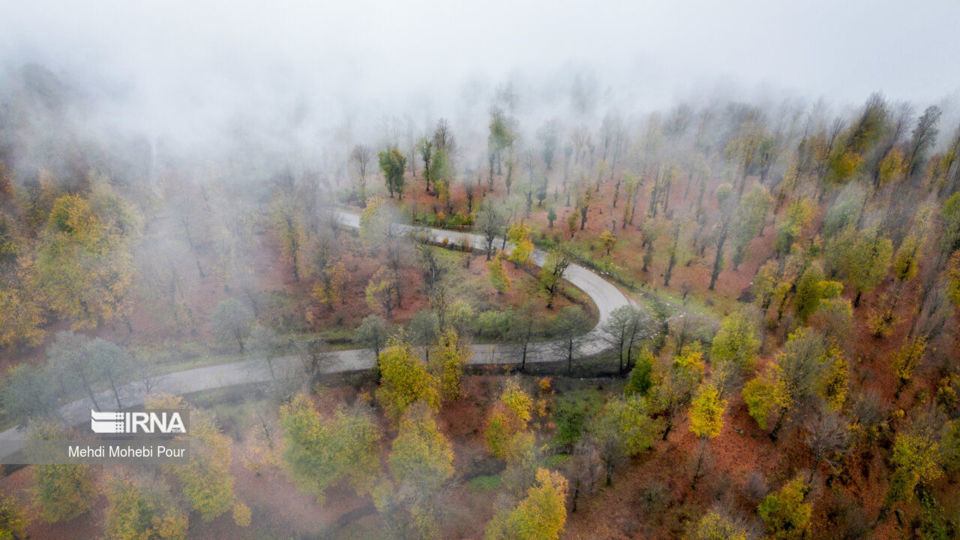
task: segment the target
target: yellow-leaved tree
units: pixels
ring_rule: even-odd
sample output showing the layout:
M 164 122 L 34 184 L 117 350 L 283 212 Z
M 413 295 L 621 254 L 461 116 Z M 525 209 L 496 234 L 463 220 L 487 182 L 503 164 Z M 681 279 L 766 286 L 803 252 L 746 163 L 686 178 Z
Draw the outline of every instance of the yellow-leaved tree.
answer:
M 57 522 L 72 519 L 88 511 L 96 501 L 96 491 L 93 472 L 88 465 L 58 464 L 44 464 L 33 467 L 34 499 L 40 510 L 40 519 L 49 522 Z M 40 441 L 60 440 L 64 438 L 63 433 L 56 427 L 50 424 L 42 424 L 34 427 L 30 435 L 34 439 Z
M 380 375 L 380 385 L 376 392 L 377 401 L 392 421 L 396 423 L 410 406 L 421 400 L 435 412 L 439 406 L 438 379 L 428 371 L 427 366 L 422 360 L 414 355 L 411 345 L 398 339 L 394 339 L 378 356 L 378 364 Z
M 464 367 L 469 361 L 472 355 L 470 348 L 459 336 L 455 330 L 451 328 L 441 333 L 430 357 L 430 370 L 439 380 L 441 397 L 445 400 L 452 401 L 459 399 L 461 395 L 461 382 Z
M 511 450 L 517 447 L 512 441 L 524 433 L 532 416 L 533 400 L 514 380 L 508 381 L 499 398 L 492 406 L 487 416 L 485 432 L 486 446 L 491 455 L 497 458 L 511 461 L 514 456 Z
M 188 516 L 173 500 L 169 492 L 159 483 L 150 484 L 145 480 L 136 481 L 126 478 L 116 478 L 111 480 L 106 490 L 108 503 L 105 522 L 106 534 L 109 538 L 129 540 L 150 538 L 165 539 L 185 539 L 188 526 Z
M 454 452 L 451 444 L 437 426 L 433 411 L 427 404 L 420 402 L 409 408 L 400 419 L 397 438 L 393 442 L 389 459 L 389 465 L 392 479 L 384 479 L 373 491 L 374 502 L 378 510 L 401 537 L 431 538 L 438 537 L 439 533 L 434 514 L 436 496 L 442 486 L 454 473 L 453 464 Z
M 71 194 L 61 196 L 54 203 L 36 252 L 36 283 L 45 305 L 62 317 L 71 319 L 73 328 L 94 328 L 119 316 L 127 322 L 130 306 L 127 298 L 134 272 L 132 262 L 131 245 L 139 230 L 139 219 L 124 201 L 104 187 L 99 189 L 90 200 Z
M 514 509 L 497 514 L 488 524 L 485 531 L 485 537 L 489 540 L 511 539 L 522 540 L 548 540 L 557 539 L 563 530 L 566 519 L 566 498 L 568 486 L 567 480 L 560 473 L 541 468 L 536 472 L 536 485 L 528 489 L 526 496 Z
M 510 253 L 509 260 L 514 263 L 515 267 L 526 265 L 530 260 L 534 247 L 530 237 L 531 230 L 522 219 L 513 225 L 509 230 L 507 234 L 507 239 L 515 245 Z
M 5 494 L 0 494 L 0 540 L 15 540 L 19 538 L 25 538 L 26 528 L 28 524 L 29 520 L 25 511 L 20 506 L 14 498 Z
M 327 488 L 345 479 L 361 494 L 371 490 L 379 468 L 379 442 L 382 434 L 367 402 L 360 400 L 351 408 L 342 407 L 337 409 L 332 416 L 323 417 L 311 401 L 301 393 L 288 405 L 281 408 L 280 419 L 284 432 L 283 459 L 297 484 L 303 489 L 315 495 L 322 503 Z
M 719 390 L 714 384 L 705 383 L 700 385 L 691 403 L 690 414 L 690 429 L 701 441 L 701 447 L 692 484 L 694 488 L 699 477 L 707 445 L 707 441 L 719 435 L 723 426 L 723 416 L 728 402 L 721 398 Z
M 195 409 L 190 409 L 190 450 L 188 462 L 184 464 L 165 464 L 165 470 L 177 477 L 182 488 L 183 495 L 190 509 L 198 512 L 204 521 L 209 521 L 231 510 L 235 503 L 234 484 L 234 477 L 229 469 L 231 461 L 232 443 L 229 437 L 221 433 L 212 417 Z M 146 409 L 187 409 L 188 407 L 180 397 L 168 395 L 147 396 L 145 403 Z
M 800 539 L 805 537 L 810 524 L 812 512 L 812 504 L 805 502 L 806 497 L 809 487 L 801 476 L 797 476 L 778 491 L 767 496 L 758 507 L 758 512 L 772 538 L 783 539 Z
M 490 278 L 491 283 L 496 291 L 500 294 L 504 293 L 510 288 L 512 281 L 510 277 L 506 273 L 503 267 L 503 263 L 501 255 L 498 253 L 493 260 L 487 262 L 487 266 L 489 270 Z

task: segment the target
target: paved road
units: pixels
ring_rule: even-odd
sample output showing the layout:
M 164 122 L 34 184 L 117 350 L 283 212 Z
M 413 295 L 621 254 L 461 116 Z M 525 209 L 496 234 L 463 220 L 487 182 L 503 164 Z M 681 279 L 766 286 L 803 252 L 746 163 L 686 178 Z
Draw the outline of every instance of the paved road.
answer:
M 270 381 L 272 377 L 264 361 L 253 360 L 191 369 L 164 375 L 155 382 L 150 391 L 181 395 L 238 385 Z M 588 295 L 597 307 L 599 313 L 598 324 L 581 339 L 575 350 L 575 356 L 580 358 L 594 356 L 610 347 L 601 328 L 615 309 L 632 303 L 619 289 L 591 271 L 579 265 L 571 264 L 564 274 L 565 279 Z M 374 352 L 368 348 L 332 352 L 322 371 L 332 374 L 372 369 L 374 362 Z M 462 245 L 468 240 L 473 249 L 484 249 L 487 243 L 480 235 L 395 224 L 396 230 L 427 238 L 429 242 Z M 519 362 L 517 346 L 490 344 L 474 344 L 471 364 L 482 365 L 514 364 Z M 556 342 L 539 342 L 529 345 L 526 362 L 533 363 L 555 361 L 564 358 Z M 59 411 L 67 422 L 77 425 L 87 422 L 92 405 L 88 397 L 63 406 Z M 24 431 L 13 428 L 0 432 L 0 461 L 19 450 Z M 147 392 L 143 383 L 129 383 L 119 388 L 122 404 L 126 407 L 141 405 Z M 274 369 L 280 372 L 288 372 L 296 368 L 300 360 L 295 357 L 285 357 L 274 360 Z M 337 220 L 345 227 L 359 228 L 359 216 L 344 212 L 337 212 Z M 98 403 L 108 410 L 113 408 L 115 401 L 112 392 L 106 391 L 97 396 Z M 548 255 L 541 250 L 535 250 L 531 257 L 539 267 L 544 264 Z

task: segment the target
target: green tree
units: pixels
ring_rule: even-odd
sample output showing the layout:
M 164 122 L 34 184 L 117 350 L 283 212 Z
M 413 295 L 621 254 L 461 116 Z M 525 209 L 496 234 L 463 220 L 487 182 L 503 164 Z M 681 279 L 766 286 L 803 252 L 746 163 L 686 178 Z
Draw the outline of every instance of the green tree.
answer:
M 378 315 L 373 314 L 366 317 L 362 320 L 360 325 L 355 332 L 355 338 L 357 343 L 374 351 L 375 356 L 379 357 L 381 351 L 385 347 L 392 332 L 392 330 L 388 322 Z
M 725 363 L 732 364 L 745 373 L 753 369 L 760 346 L 755 323 L 745 311 L 735 311 L 721 321 L 720 328 L 714 337 L 711 345 L 710 356 L 715 366 Z
M 570 239 L 574 238 L 577 228 L 577 224 L 580 217 L 580 210 L 576 208 L 567 214 L 566 221 L 567 229 L 570 235 Z
M 429 194 L 431 186 L 431 162 L 434 151 L 434 144 L 432 139 L 428 137 L 421 137 L 417 143 L 417 150 L 424 164 L 424 173 L 425 189 Z
M 51 370 L 27 364 L 20 364 L 10 368 L 0 390 L 0 402 L 7 416 L 22 426 L 27 424 L 31 420 L 41 419 L 51 416 L 55 413 L 59 389 L 54 382 L 54 374 Z
M 956 308 L 960 311 L 960 250 L 952 256 L 948 265 L 947 276 L 947 294 L 950 299 Z
M 406 168 L 406 158 L 395 145 L 378 154 L 379 165 L 384 175 L 386 184 L 391 198 L 396 194 L 401 200 L 404 188 L 404 172 Z
M 47 352 L 50 368 L 53 372 L 64 393 L 74 388 L 83 389 L 97 411 L 101 408 L 93 389 L 100 381 L 97 366 L 97 359 L 91 355 L 88 347 L 90 340 L 86 336 L 68 331 L 61 331 L 56 334 L 54 342 L 48 347 Z
M 536 474 L 536 485 L 528 489 L 526 496 L 514 509 L 497 514 L 487 525 L 484 537 L 489 540 L 550 540 L 557 539 L 563 530 L 566 519 L 566 510 L 567 480 L 559 473 L 540 468 Z
M 805 323 L 810 316 L 817 310 L 821 297 L 821 290 L 820 285 L 824 280 L 823 270 L 815 263 L 808 266 L 799 277 L 796 283 L 796 290 L 794 304 L 797 314 L 801 322 Z
M 408 409 L 400 420 L 397 437 L 393 442 L 389 458 L 390 472 L 398 484 L 412 486 L 420 496 L 434 494 L 453 474 L 454 470 L 452 464 L 454 456 L 452 445 L 438 428 L 431 408 L 423 403 Z
M 271 380 L 276 380 L 276 375 L 274 367 L 274 360 L 280 353 L 284 346 L 283 341 L 272 328 L 258 324 L 253 327 L 246 342 L 246 351 L 248 356 L 256 360 L 262 361 L 266 364 L 271 376 Z
M 616 397 L 608 401 L 595 420 L 589 424 L 589 433 L 590 439 L 597 449 L 606 469 L 606 484 L 610 485 L 614 468 L 618 462 L 650 448 L 657 435 L 659 426 L 650 416 L 646 399 L 638 395 L 625 398 Z
M 499 253 L 493 260 L 486 262 L 489 270 L 491 283 L 496 291 L 500 294 L 505 293 L 509 289 L 512 282 L 511 278 L 507 275 L 503 267 L 503 262 Z
M 853 303 L 854 307 L 858 307 L 863 293 L 871 291 L 883 281 L 887 274 L 890 267 L 892 255 L 892 244 L 890 240 L 879 235 L 874 231 L 868 231 L 861 236 L 854 245 L 852 252 L 848 254 L 847 261 L 846 273 L 856 292 L 856 296 Z
M 413 345 L 422 347 L 425 352 L 427 362 L 430 363 L 430 347 L 436 342 L 440 332 L 439 323 L 439 319 L 436 313 L 430 310 L 421 310 L 415 314 L 408 324 L 405 329 L 405 334 Z
M 313 494 L 322 502 L 328 488 L 345 479 L 360 493 L 370 492 L 378 474 L 381 431 L 369 406 L 360 400 L 352 408 L 340 407 L 331 416 L 323 417 L 307 397 L 301 394 L 295 397 L 291 403 L 281 408 L 280 421 L 284 431 L 284 445 L 283 458 L 300 487 Z
M 812 223 L 817 211 L 817 204 L 813 200 L 806 198 L 798 198 L 790 203 L 786 211 L 786 215 L 777 226 L 774 248 L 778 255 L 781 256 L 789 254 L 797 241 L 802 238 L 805 229 Z
M 509 121 L 501 109 L 496 107 L 491 110 L 490 115 L 488 142 L 488 148 L 490 164 L 489 178 L 490 186 L 492 190 L 494 164 L 496 164 L 496 175 L 502 174 L 502 157 L 503 151 L 512 145 L 514 140 L 514 136 Z
M 95 380 L 105 380 L 109 385 L 118 409 L 123 407 L 118 389 L 120 384 L 131 378 L 138 366 L 133 356 L 123 348 L 109 341 L 100 338 L 96 338 L 86 343 L 83 352 L 91 364 Z
M 774 440 L 789 413 L 801 411 L 805 407 L 813 406 L 823 397 L 820 392 L 825 386 L 825 382 L 836 373 L 833 369 L 838 351 L 828 350 L 822 336 L 816 332 L 806 329 L 799 329 L 790 335 L 783 350 L 765 372 L 748 382 L 744 387 L 742 394 L 750 415 L 756 420 L 762 429 L 766 429 L 770 418 L 777 418 L 770 436 Z
M 752 188 L 743 198 L 737 211 L 737 216 L 733 231 L 734 247 L 734 253 L 732 258 L 733 268 L 736 272 L 744 257 L 745 249 L 750 241 L 761 234 L 765 225 L 767 216 L 773 205 L 773 199 L 765 187 L 758 185 Z
M 958 250 L 960 250 L 960 193 L 954 193 L 951 197 L 944 202 L 940 212 L 942 223 L 940 246 L 941 250 L 941 257 L 945 259 Z
M 653 368 L 656 361 L 653 355 L 648 349 L 644 349 L 639 355 L 633 368 L 630 373 L 624 388 L 625 395 L 629 396 L 636 395 L 646 395 L 653 383 Z
M 761 503 L 758 508 L 758 514 L 764 522 L 768 532 L 773 538 L 782 539 L 797 539 L 804 538 L 809 527 L 812 513 L 812 504 L 804 502 L 809 489 L 802 477 L 798 476 L 783 486 L 778 492 L 768 495 Z
M 212 316 L 212 325 L 214 333 L 223 346 L 230 346 L 235 343 L 241 353 L 244 352 L 245 340 L 249 335 L 255 320 L 252 312 L 245 305 L 235 298 L 231 297 L 224 300 L 217 304 Z
M 960 420 L 955 419 L 949 422 L 944 426 L 939 443 L 942 451 L 942 457 L 943 465 L 946 471 L 952 473 L 960 470 Z

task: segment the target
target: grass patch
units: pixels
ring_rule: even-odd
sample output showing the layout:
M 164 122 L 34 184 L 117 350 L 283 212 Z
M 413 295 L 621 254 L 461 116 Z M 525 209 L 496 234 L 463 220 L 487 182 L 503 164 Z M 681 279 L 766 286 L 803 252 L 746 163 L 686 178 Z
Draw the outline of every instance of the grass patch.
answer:
M 561 468 L 573 458 L 570 454 L 555 454 L 548 456 L 544 459 L 544 466 L 552 468 Z
M 498 475 L 485 475 L 472 478 L 467 485 L 468 489 L 475 492 L 481 492 L 497 490 L 501 489 L 503 483 L 501 477 Z

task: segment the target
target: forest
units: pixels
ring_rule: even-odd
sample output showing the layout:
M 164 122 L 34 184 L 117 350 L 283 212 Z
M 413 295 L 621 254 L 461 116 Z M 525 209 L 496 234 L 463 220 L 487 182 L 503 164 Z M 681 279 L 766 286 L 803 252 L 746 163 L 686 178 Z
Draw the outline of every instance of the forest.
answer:
M 577 74 L 564 81 L 559 98 L 532 113 L 526 87 L 506 79 L 467 115 L 386 118 L 373 130 L 341 129 L 330 139 L 269 145 L 250 126 L 237 126 L 213 150 L 149 135 L 104 120 L 104 106 L 82 84 L 33 62 L 7 70 L 0 86 L 0 413 L 0 439 L 81 440 L 90 435 L 85 421 L 68 414 L 71 403 L 95 410 L 190 409 L 191 455 L 185 465 L 5 465 L 0 483 L 0 538 L 694 538 L 956 538 L 960 533 L 960 169 L 960 121 L 948 105 L 897 101 L 875 92 L 851 107 L 821 99 L 695 100 L 641 113 L 608 105 L 594 78 Z

